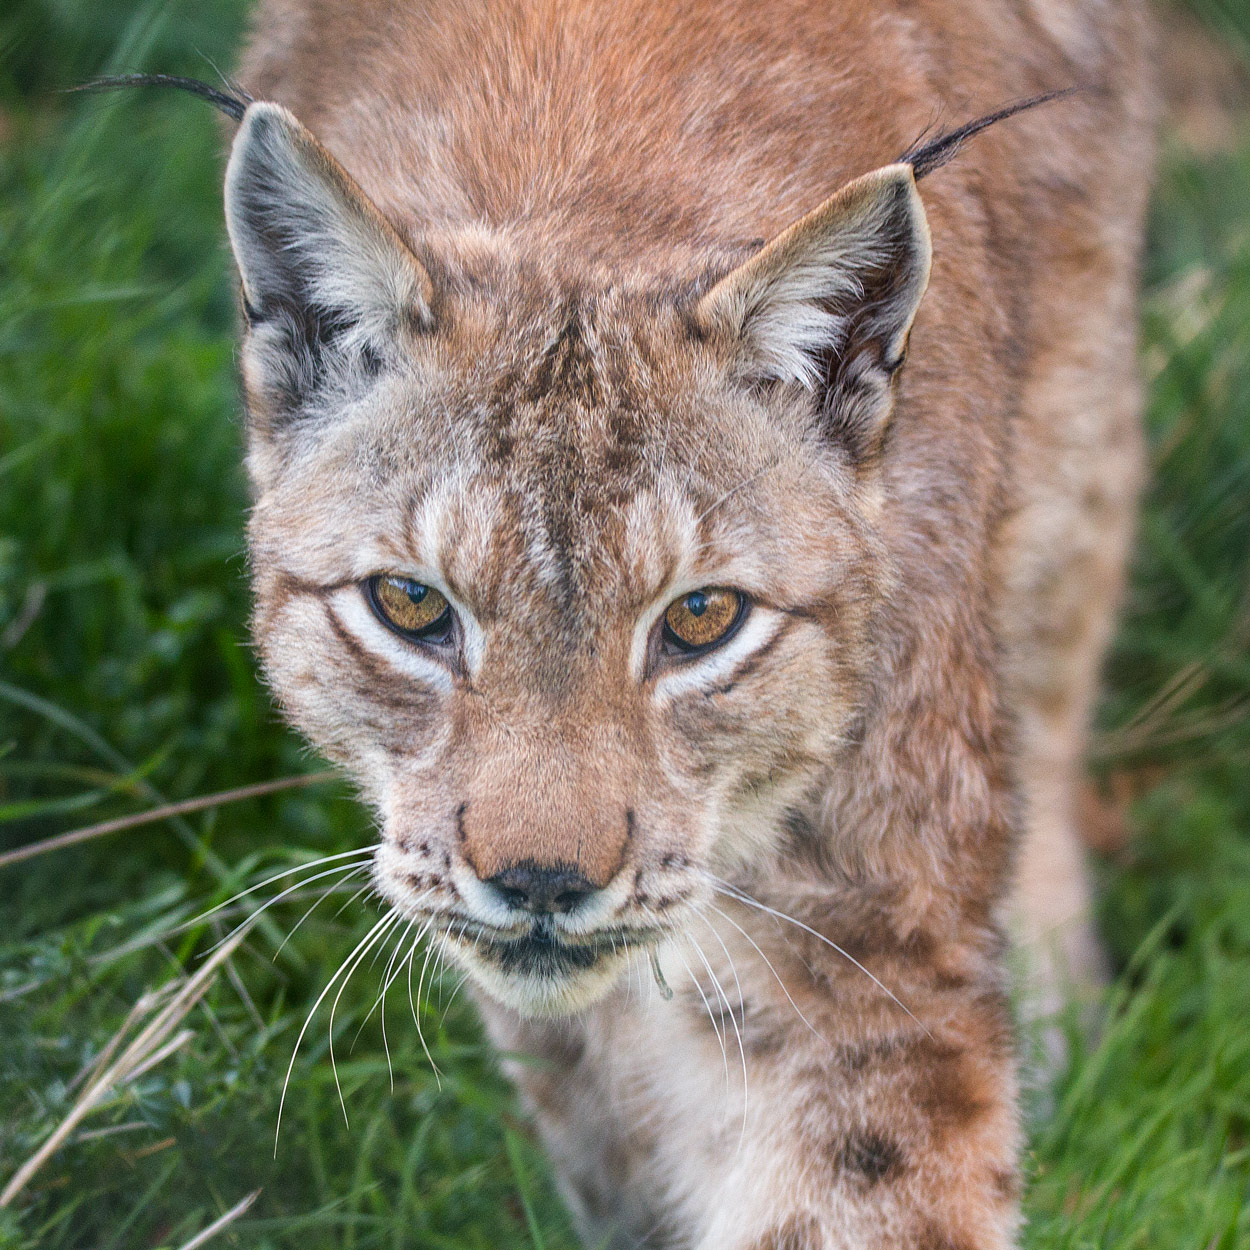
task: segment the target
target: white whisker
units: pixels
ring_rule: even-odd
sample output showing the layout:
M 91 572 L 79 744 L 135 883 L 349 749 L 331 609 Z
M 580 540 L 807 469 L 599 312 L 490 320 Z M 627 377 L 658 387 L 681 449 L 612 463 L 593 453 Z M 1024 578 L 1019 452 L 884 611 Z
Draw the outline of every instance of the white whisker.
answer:
M 433 960 L 436 970 L 441 938 L 437 935 L 433 937 L 427 937 L 427 945 L 417 988 L 417 1002 L 425 1004 L 424 986 L 427 973 Z M 430 927 L 434 927 L 434 921 L 432 917 Z
M 354 972 L 367 955 L 379 942 L 383 943 L 388 934 L 402 918 L 401 913 L 391 910 L 375 929 L 376 935 L 354 960 L 342 979 L 332 1004 L 328 1023 L 329 1052 L 336 1088 L 346 1124 L 350 1124 L 338 1073 L 334 1045 L 334 1021 L 338 1004 Z
M 407 926 L 397 938 L 395 947 L 384 975 L 382 987 L 379 994 L 381 1031 L 387 1065 L 390 1091 L 394 1093 L 394 1076 L 386 1027 L 386 995 L 394 979 L 402 969 L 402 962 L 395 969 L 396 962 L 404 948 L 407 937 L 416 922 L 414 918 L 409 920 Z M 395 968 L 394 975 L 391 968 Z
M 223 901 L 185 923 L 189 927 L 200 923 L 230 905 L 263 889 L 274 882 L 298 873 L 317 868 L 325 864 L 352 858 L 364 859 L 373 855 L 374 851 L 371 846 L 319 858 L 272 875 Z
M 345 881 L 364 868 L 364 865 L 349 868 L 345 879 L 319 893 L 313 903 L 309 906 L 276 949 L 272 958 L 274 962 L 302 925 L 321 904 L 333 893 L 346 887 Z M 308 882 L 301 882 L 299 888 L 303 887 Z
M 697 978 L 681 953 L 678 944 L 674 944 L 673 949 L 687 974 L 700 996 L 722 1053 L 725 1078 L 726 1094 L 729 1089 L 729 1071 L 726 1045 L 711 1005 Z
M 467 970 L 454 987 L 445 1007 L 442 1005 L 440 996 L 440 1008 L 441 1014 L 440 1027 L 461 989 L 469 978 Z M 461 924 L 460 934 L 457 940 L 462 940 L 464 931 L 468 922 L 466 921 Z
M 697 940 L 688 933 L 687 938 L 703 966 L 708 973 L 719 1000 L 727 1012 L 736 1031 L 738 1026 L 732 1015 L 732 1008 L 725 996 L 706 956 Z M 727 1029 L 725 1025 L 725 1016 L 721 1015 L 722 1050 L 723 1054 L 726 1096 L 730 1095 L 730 1079 L 727 1052 Z
M 335 919 L 367 893 L 372 887 L 372 882 L 365 885 L 344 902 L 335 913 Z
M 330 991 L 350 960 L 371 941 L 380 928 L 390 918 L 390 914 L 376 922 L 349 955 L 341 964 L 317 998 L 308 1014 L 297 1038 L 284 1080 L 280 1101 L 275 1132 L 275 1158 L 276 1156 L 285 1099 L 290 1079 L 301 1042 L 318 1008 Z
M 285 888 L 254 911 L 249 913 L 246 919 L 230 931 L 206 951 L 206 955 L 210 955 L 243 927 L 258 918 L 274 906 L 292 894 L 302 890 L 317 881 L 337 875 L 349 876 L 361 870 L 363 864 L 341 864 L 301 880 Z M 205 917 L 210 916 L 220 908 L 215 908 L 212 912 L 204 913 Z M 193 922 L 188 922 L 183 928 L 190 927 Z M 237 900 L 229 900 L 223 907 Z M 271 883 L 267 880 L 262 886 Z M 279 874 L 285 876 L 290 874 Z
M 466 970 L 457 982 L 448 1000 L 446 1005 L 442 1010 L 442 1019 L 444 1020 L 451 1009 L 457 995 L 469 979 L 470 973 Z
M 739 1141 L 739 1151 L 745 1138 L 748 1120 L 748 1096 L 749 1078 L 743 1036 L 735 1014 L 727 999 L 726 995 L 705 956 L 704 961 L 721 998 L 725 1002 L 734 1029 L 740 1052 L 743 1080 L 743 1101 L 742 1122 Z M 739 1003 L 745 1011 L 745 998 L 738 975 L 735 962 L 725 943 L 714 926 L 701 911 L 695 911 L 699 918 L 713 933 L 725 954 L 735 981 Z M 696 948 L 702 953 L 696 941 Z
M 733 926 L 757 952 L 776 980 L 791 1006 L 799 1018 L 813 1035 L 832 1049 L 832 1044 L 810 1022 L 797 1005 L 780 975 L 766 954 L 745 929 L 725 912 L 709 901 L 705 905 Z
M 441 1091 L 441 1074 L 426 1042 L 413 995 L 412 974 L 416 951 L 419 944 L 429 933 L 434 923 L 434 917 L 430 916 L 414 938 L 407 959 L 407 986 L 410 1009 L 420 1044 L 435 1076 L 437 1086 Z M 427 942 L 426 955 L 422 970 L 422 982 L 424 978 L 425 966 L 430 957 L 431 946 Z M 420 999 L 420 984 L 416 998 Z
M 433 994 L 435 982 L 438 986 L 438 1008 L 440 1012 L 440 1028 L 442 1019 L 442 986 L 443 974 L 446 968 L 447 944 L 455 919 L 449 919 L 445 928 L 431 943 L 418 985 L 418 1001 L 424 1001 L 422 996 L 426 965 L 430 967 L 431 992 Z
M 867 968 L 837 944 L 810 926 L 795 918 L 768 906 L 708 874 L 718 892 L 781 920 L 789 922 L 824 943 L 862 972 L 877 986 L 932 1039 L 932 1034 L 905 1004 Z
M 395 946 L 386 966 L 380 991 L 358 1029 L 352 1043 L 353 1051 L 357 1040 L 375 1011 L 381 1010 L 382 1035 L 387 1056 L 389 1071 L 390 1060 L 385 1021 L 385 996 L 395 980 L 403 970 L 404 962 L 401 957 L 408 936 L 420 917 L 414 916 L 408 922 L 405 928 L 398 935 Z M 432 889 L 424 892 L 411 902 L 411 906 L 416 907 L 433 893 Z M 376 953 L 373 961 L 375 965 L 378 955 Z M 391 1081 L 393 1091 L 393 1071 Z

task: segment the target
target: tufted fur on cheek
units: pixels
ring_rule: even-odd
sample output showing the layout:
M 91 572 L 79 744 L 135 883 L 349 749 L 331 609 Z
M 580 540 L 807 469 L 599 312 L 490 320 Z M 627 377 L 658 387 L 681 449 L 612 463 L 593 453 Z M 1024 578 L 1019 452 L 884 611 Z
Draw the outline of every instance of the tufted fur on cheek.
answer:
M 751 381 L 790 384 L 816 394 L 824 422 L 858 458 L 875 446 L 890 412 L 889 382 L 903 361 L 908 335 L 928 282 L 931 260 L 929 229 L 910 164 L 889 165 L 850 182 L 820 206 L 782 232 L 753 257 L 722 279 L 697 302 L 694 320 L 704 333 L 730 342 L 740 370 Z
M 264 441 L 287 430 L 298 419 L 350 402 L 395 354 L 401 331 L 430 329 L 432 287 L 428 273 L 347 172 L 285 107 L 257 102 L 246 109 L 232 149 L 225 180 L 225 214 L 230 241 L 241 276 L 247 335 L 243 351 L 243 374 L 253 421 L 253 469 L 264 476 Z

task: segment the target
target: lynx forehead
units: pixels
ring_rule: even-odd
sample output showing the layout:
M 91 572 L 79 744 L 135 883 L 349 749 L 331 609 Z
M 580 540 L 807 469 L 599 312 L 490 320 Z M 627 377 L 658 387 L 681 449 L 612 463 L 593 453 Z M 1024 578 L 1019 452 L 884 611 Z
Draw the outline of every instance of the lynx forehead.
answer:
M 294 722 L 356 778 L 380 817 L 377 891 L 471 973 L 488 1028 L 514 1063 L 590 1244 L 733 1250 L 1005 1247 L 1015 1237 L 1017 1128 L 1000 922 L 1016 859 L 1015 914 L 1042 959 L 1094 966 L 1073 801 L 1099 656 L 1118 596 L 1139 471 L 1132 293 L 1150 156 L 1145 22 L 1135 0 L 944 0 L 866 5 L 787 0 L 584 3 L 579 0 L 263 0 L 242 75 L 253 100 L 228 102 L 239 123 L 226 176 L 226 219 L 242 282 L 256 638 L 275 692 Z M 919 140 L 927 126 L 1077 83 L 1098 89 Z M 649 964 L 673 996 L 648 996 Z

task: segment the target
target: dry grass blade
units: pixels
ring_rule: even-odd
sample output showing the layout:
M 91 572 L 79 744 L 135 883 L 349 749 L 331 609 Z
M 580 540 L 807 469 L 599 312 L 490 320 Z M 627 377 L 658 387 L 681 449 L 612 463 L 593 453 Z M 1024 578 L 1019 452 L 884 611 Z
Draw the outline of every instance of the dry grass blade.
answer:
M 261 1190 L 257 1189 L 180 1247 L 179 1250 L 196 1250 L 246 1212 L 259 1196 Z
M 83 1083 L 91 1084 L 101 1071 L 105 1069 L 135 1023 L 161 1004 L 176 988 L 176 982 L 170 982 L 154 991 L 146 992 L 134 1003 L 120 1027 L 94 1060 L 89 1062 L 70 1082 L 67 1089 L 71 1092 Z
M 64 1120 L 16 1173 L 0 1195 L 0 1208 L 9 1205 L 39 1169 L 60 1147 L 86 1117 L 112 1090 L 137 1076 L 167 1056 L 191 1036 L 188 1030 L 169 1041 L 175 1029 L 207 991 L 220 967 L 246 936 L 247 928 L 242 928 L 229 942 L 218 948 L 196 973 L 184 982 L 166 1005 L 159 1010 L 111 1064 L 86 1088 Z
M 1136 731 L 1109 734 L 1096 741 L 1090 752 L 1091 759 L 1099 761 L 1158 751 L 1168 747 L 1210 739 L 1244 724 L 1250 714 L 1250 698 L 1239 695 L 1210 708 L 1196 710 L 1190 714 L 1174 716 L 1170 722 L 1144 724 Z
M 211 808 L 283 791 L 321 784 L 337 779 L 338 774 L 328 770 L 320 772 L 259 783 L 169 804 L 131 815 L 112 819 L 74 830 L 0 854 L 0 868 L 49 852 L 119 831 Z

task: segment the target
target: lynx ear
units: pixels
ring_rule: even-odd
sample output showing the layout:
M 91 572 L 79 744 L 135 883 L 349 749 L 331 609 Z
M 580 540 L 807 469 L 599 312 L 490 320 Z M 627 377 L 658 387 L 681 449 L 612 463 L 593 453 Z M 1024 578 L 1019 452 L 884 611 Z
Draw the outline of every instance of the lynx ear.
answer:
M 431 280 L 423 267 L 346 171 L 288 110 L 269 102 L 248 106 L 232 148 L 225 179 L 225 211 L 228 233 L 241 276 L 249 334 L 244 353 L 244 377 L 257 418 L 265 422 L 304 410 L 327 388 L 344 389 L 368 376 L 386 356 L 400 323 L 430 324 Z
M 695 320 L 705 334 L 731 337 L 737 344 L 739 362 L 746 376 L 794 384 L 817 393 L 831 428 L 850 442 L 853 453 L 869 449 L 889 415 L 889 380 L 902 362 L 911 325 L 928 282 L 932 250 L 925 216 L 910 165 L 895 163 L 852 181 L 819 207 L 778 235 L 751 259 L 716 283 L 696 304 Z

